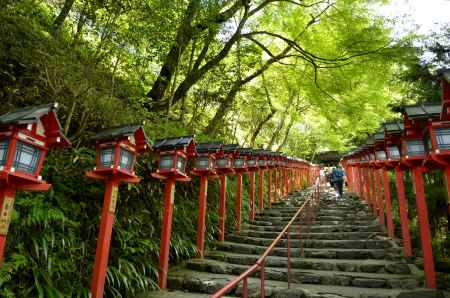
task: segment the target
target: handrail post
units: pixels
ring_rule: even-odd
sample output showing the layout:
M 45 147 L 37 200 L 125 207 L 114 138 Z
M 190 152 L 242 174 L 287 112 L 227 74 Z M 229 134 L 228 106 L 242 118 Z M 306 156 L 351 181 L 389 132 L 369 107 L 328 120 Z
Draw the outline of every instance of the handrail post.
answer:
M 248 298 L 248 277 L 246 277 L 248 276 L 244 277 L 243 282 L 243 298 Z
M 260 296 L 261 298 L 265 298 L 265 263 L 266 261 L 264 259 L 261 263 L 260 274 Z
M 287 266 L 288 272 L 287 276 L 288 282 L 288 289 L 290 289 L 291 285 L 291 262 L 290 257 L 291 253 L 290 236 L 290 225 L 287 229 L 287 259 L 288 263 Z

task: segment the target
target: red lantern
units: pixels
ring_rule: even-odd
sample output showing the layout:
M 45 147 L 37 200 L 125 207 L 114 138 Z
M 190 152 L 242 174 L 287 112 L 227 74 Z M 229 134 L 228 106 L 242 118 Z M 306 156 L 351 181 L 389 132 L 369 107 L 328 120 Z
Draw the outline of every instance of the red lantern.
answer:
M 102 130 L 91 139 L 96 142 L 96 166 L 93 171 L 86 172 L 87 176 L 94 179 L 105 181 L 105 191 L 99 232 L 91 288 L 92 297 L 97 298 L 103 297 L 105 280 L 107 268 L 114 216 L 118 198 L 118 188 L 121 183 L 137 183 L 141 180 L 135 174 L 134 170 L 137 154 L 151 150 L 150 144 L 141 125 L 124 125 L 126 126 L 115 127 Z
M 153 147 L 157 155 L 157 162 L 158 166 L 157 171 L 151 174 L 154 178 L 165 180 L 164 195 L 164 206 L 162 227 L 161 238 L 159 268 L 159 287 L 163 289 L 167 287 L 167 279 L 169 260 L 169 254 L 173 211 L 175 184 L 176 181 L 180 181 L 187 182 L 191 180 L 187 173 L 186 168 L 188 159 L 195 156 L 195 145 L 194 138 L 191 134 L 190 136 L 175 137 L 156 140 Z
M 3 260 L 4 247 L 12 213 L 16 190 L 47 191 L 51 185 L 43 181 L 40 174 L 45 158 L 46 154 L 50 148 L 61 148 L 71 146 L 70 141 L 63 135 L 61 126 L 56 113 L 57 103 L 28 107 L 13 111 L 0 116 L 0 264 Z

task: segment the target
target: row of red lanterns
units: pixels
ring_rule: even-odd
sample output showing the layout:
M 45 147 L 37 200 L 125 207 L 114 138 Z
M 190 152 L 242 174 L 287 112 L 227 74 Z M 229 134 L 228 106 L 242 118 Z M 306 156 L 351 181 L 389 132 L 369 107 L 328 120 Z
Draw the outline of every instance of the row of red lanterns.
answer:
M 164 195 L 164 210 L 161 240 L 159 284 L 163 289 L 166 285 L 175 183 L 177 181 L 190 181 L 190 175 L 200 176 L 199 216 L 197 246 L 201 257 L 203 254 L 206 211 L 206 198 L 208 178 L 220 177 L 221 185 L 220 216 L 220 241 L 224 236 L 226 208 L 225 204 L 226 174 L 236 174 L 238 182 L 236 209 L 237 217 L 237 229 L 240 229 L 242 200 L 242 173 L 249 173 L 251 182 L 251 211 L 250 218 L 254 218 L 255 211 L 254 200 L 254 186 L 255 172 L 259 171 L 260 181 L 260 209 L 264 209 L 264 171 L 268 170 L 269 204 L 272 200 L 272 170 L 275 171 L 274 182 L 275 194 L 280 190 L 284 196 L 289 191 L 300 187 L 300 181 L 312 181 L 312 174 L 317 175 L 318 169 L 303 160 L 290 157 L 283 154 L 261 149 L 240 148 L 236 145 L 224 145 L 220 142 L 204 143 L 196 144 L 193 136 L 186 136 L 156 140 L 152 147 L 141 125 L 127 125 L 103 130 L 92 138 L 96 145 L 96 167 L 86 173 L 87 177 L 104 181 L 105 187 L 104 199 L 91 289 L 93 297 L 103 297 L 104 287 L 114 216 L 118 198 L 118 186 L 122 183 L 137 183 L 141 180 L 136 175 L 134 169 L 138 154 L 152 150 L 156 154 L 157 168 L 152 177 L 165 180 Z M 71 146 L 70 142 L 63 134 L 56 112 L 57 104 L 47 104 L 20 109 L 0 116 L 0 264 L 3 259 L 4 247 L 11 217 L 16 190 L 46 191 L 51 186 L 44 181 L 40 175 L 46 154 L 51 147 L 62 148 Z M 188 160 L 193 160 L 193 166 L 190 172 L 187 168 Z M 282 173 L 284 177 L 284 187 L 280 178 Z
M 361 194 L 379 217 L 382 224 L 385 224 L 385 214 L 388 234 L 392 239 L 394 235 L 394 228 L 392 218 L 391 202 L 388 175 L 388 170 L 395 169 L 397 193 L 405 256 L 412 256 L 412 252 L 404 184 L 404 171 L 411 170 L 415 189 L 417 214 L 424 260 L 424 268 L 427 286 L 434 289 L 436 285 L 432 247 L 432 240 L 425 197 L 423 176 L 424 172 L 436 169 L 443 169 L 446 177 L 448 193 L 450 198 L 450 69 L 443 69 L 438 71 L 442 90 L 442 104 L 422 104 L 403 106 L 402 111 L 403 119 L 384 123 L 381 131 L 374 135 L 362 146 L 344 157 L 343 162 L 347 170 L 348 181 L 350 189 Z M 384 200 L 381 191 L 381 180 L 383 180 Z M 450 200 L 447 208 L 450 215 Z

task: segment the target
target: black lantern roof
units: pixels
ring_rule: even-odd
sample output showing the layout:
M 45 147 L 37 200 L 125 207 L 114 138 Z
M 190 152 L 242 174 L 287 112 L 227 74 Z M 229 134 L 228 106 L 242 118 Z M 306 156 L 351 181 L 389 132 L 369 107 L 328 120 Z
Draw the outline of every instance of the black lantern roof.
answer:
M 143 125 L 137 124 L 129 124 L 131 125 L 126 125 L 113 127 L 104 129 L 99 132 L 91 138 L 94 141 L 104 141 L 111 140 L 124 137 L 134 136 L 137 130 L 141 129 Z
M 238 150 L 240 154 L 240 155 L 249 156 L 253 156 L 254 152 L 252 148 L 242 148 L 238 149 Z
M 238 151 L 239 147 L 237 144 L 228 144 L 223 146 L 223 152 L 227 154 L 234 153 L 237 151 Z
M 409 119 L 414 119 L 435 118 L 439 118 L 442 109 L 441 104 L 417 104 L 419 105 L 404 106 L 403 109 L 404 113 L 406 114 Z
M 0 126 L 19 125 L 33 124 L 39 121 L 41 117 L 53 111 L 55 111 L 58 105 L 57 103 L 53 103 L 47 104 L 26 107 L 9 112 L 0 116 Z
M 445 69 L 441 69 L 437 70 L 437 74 L 440 79 L 444 79 L 448 82 L 450 83 L 450 68 L 443 68 Z
M 193 143 L 194 141 L 194 136 L 192 135 L 188 135 L 186 136 L 174 137 L 162 139 L 155 140 L 154 147 L 153 145 L 154 150 L 159 151 L 164 150 L 185 149 L 187 149 L 189 145 Z
M 378 141 L 383 141 L 384 139 L 384 132 L 379 132 L 377 133 L 373 136 L 376 143 Z
M 264 149 L 255 149 L 254 152 L 255 155 L 260 156 L 269 156 L 271 153 L 271 151 Z
M 224 142 L 207 142 L 203 143 L 200 143 L 196 145 L 196 149 L 197 153 L 218 153 L 221 149 L 222 151 L 223 143 Z
M 404 129 L 404 125 L 403 122 L 399 121 L 389 121 L 384 123 L 384 127 L 385 127 L 387 133 L 402 133 Z

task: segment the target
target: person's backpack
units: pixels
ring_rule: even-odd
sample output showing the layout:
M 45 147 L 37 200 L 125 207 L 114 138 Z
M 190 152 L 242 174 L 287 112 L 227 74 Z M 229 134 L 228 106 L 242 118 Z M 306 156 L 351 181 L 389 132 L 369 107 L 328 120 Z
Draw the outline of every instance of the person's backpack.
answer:
M 334 175 L 335 180 L 342 180 L 342 179 L 344 175 L 343 171 L 340 169 L 336 169 Z

